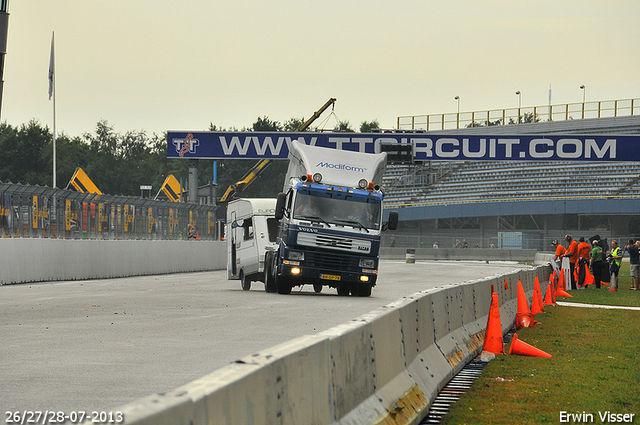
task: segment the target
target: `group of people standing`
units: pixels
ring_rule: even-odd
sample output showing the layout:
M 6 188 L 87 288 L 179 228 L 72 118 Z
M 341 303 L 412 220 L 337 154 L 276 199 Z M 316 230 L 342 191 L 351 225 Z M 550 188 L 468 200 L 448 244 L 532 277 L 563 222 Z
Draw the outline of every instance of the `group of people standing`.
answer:
M 582 237 L 577 241 L 567 234 L 564 240 L 568 243 L 566 248 L 556 240 L 551 243 L 556 248 L 554 261 L 561 262 L 563 258 L 568 258 L 570 266 L 571 289 L 586 289 L 589 282 L 586 281 L 589 267 L 594 279 L 594 284 L 598 290 L 601 286 L 601 282 L 610 281 L 609 292 L 616 292 L 618 288 L 618 275 L 624 254 L 629 252 L 630 266 L 630 272 L 632 279 L 631 290 L 640 290 L 640 239 L 634 243 L 633 239 L 629 239 L 628 243 L 622 250 L 615 239 L 611 241 L 611 249 L 609 253 L 605 252 L 606 244 L 601 244 L 600 240 L 592 240 L 590 244 Z

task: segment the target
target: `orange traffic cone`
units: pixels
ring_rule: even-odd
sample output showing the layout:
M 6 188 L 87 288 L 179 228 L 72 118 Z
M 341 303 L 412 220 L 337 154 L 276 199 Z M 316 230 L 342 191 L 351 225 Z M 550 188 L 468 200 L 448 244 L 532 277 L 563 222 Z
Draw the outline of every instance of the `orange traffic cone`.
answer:
M 518 281 L 518 287 L 517 302 L 518 310 L 516 315 L 515 325 L 517 330 L 523 327 L 532 327 L 536 324 L 532 314 L 527 301 L 525 292 L 522 286 L 521 281 Z
M 508 282 L 508 281 L 506 278 L 504 284 L 505 285 L 505 289 L 509 289 Z
M 559 276 L 558 284 L 558 288 L 565 289 L 566 289 L 566 282 L 568 271 L 564 269 L 561 269 Z
M 534 315 L 540 313 L 545 313 L 544 306 L 539 281 L 537 275 L 535 278 L 533 297 L 532 302 L 531 313 Z
M 552 283 L 550 282 L 547 287 L 547 291 L 545 296 L 544 305 L 556 305 L 556 303 L 554 299 L 554 296 L 552 287 Z
M 585 276 L 585 285 L 595 284 L 595 280 L 594 276 L 590 273 L 590 270 L 588 265 L 586 265 L 585 268 L 586 275 Z
M 572 297 L 572 295 L 571 295 L 562 288 L 560 287 L 559 286 L 556 292 L 556 296 L 568 297 Z
M 517 355 L 539 357 L 552 358 L 551 355 L 524 342 L 518 339 L 518 335 L 514 334 L 511 346 L 508 355 Z
M 559 276 L 558 285 L 555 295 L 557 296 L 568 297 L 572 297 L 566 290 L 566 277 L 568 272 L 564 269 L 562 269 Z
M 499 307 L 498 296 L 494 291 L 492 294 L 492 298 L 485 335 L 485 339 L 482 351 L 487 351 L 496 354 L 505 354 Z

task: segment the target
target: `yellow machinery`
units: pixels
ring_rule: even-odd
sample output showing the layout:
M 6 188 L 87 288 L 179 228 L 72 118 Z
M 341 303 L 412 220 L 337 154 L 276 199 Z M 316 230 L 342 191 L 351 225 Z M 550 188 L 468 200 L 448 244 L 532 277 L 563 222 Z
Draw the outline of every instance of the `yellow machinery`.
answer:
M 165 180 L 161 187 L 161 189 L 170 200 L 174 202 L 180 202 L 181 198 L 181 194 L 182 192 L 180 183 L 177 180 L 171 173 Z
M 102 193 L 82 169 L 78 167 L 70 180 L 70 184 L 78 191 L 84 193 L 91 193 L 101 195 Z
M 231 185 L 228 188 L 221 198 L 219 202 L 222 203 L 228 202 L 235 193 L 243 191 L 248 186 L 270 165 L 273 160 L 271 159 L 262 159 L 251 168 L 242 178 L 242 179 Z M 328 107 L 334 105 L 336 98 L 331 98 L 305 122 L 298 127 L 297 131 L 301 132 L 308 128 Z

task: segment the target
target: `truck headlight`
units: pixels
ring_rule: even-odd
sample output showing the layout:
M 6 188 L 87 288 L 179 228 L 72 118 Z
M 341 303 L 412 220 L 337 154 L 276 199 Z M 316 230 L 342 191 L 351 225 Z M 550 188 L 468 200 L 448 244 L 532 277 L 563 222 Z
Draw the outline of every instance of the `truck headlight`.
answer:
M 304 259 L 304 252 L 298 251 L 289 251 L 288 258 L 292 260 L 303 261 Z
M 375 260 L 372 258 L 361 258 L 359 264 L 360 267 L 365 268 L 374 268 L 375 266 Z

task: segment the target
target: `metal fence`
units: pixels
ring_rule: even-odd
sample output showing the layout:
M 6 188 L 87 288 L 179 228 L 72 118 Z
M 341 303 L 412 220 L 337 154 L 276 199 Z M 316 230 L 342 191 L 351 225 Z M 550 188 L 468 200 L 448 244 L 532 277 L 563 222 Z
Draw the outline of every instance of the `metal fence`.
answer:
M 564 121 L 574 119 L 601 118 L 609 117 L 632 116 L 640 114 L 640 99 L 621 99 L 623 100 L 600 101 L 562 104 L 481 111 L 405 116 L 397 117 L 397 129 L 410 130 L 424 130 L 428 131 L 457 129 L 478 126 L 505 125 L 541 121 Z
M 629 239 L 640 240 L 640 235 L 635 234 L 623 235 L 614 235 L 608 229 L 592 230 L 579 230 L 575 229 L 549 230 L 545 236 L 544 231 L 507 231 L 496 229 L 485 231 L 469 230 L 445 231 L 426 231 L 422 234 L 410 233 L 406 230 L 398 231 L 394 233 L 388 231 L 383 233 L 381 243 L 382 247 L 411 248 L 429 248 L 450 249 L 454 248 L 467 249 L 533 249 L 543 252 L 554 252 L 555 248 L 550 244 L 554 240 L 558 240 L 564 247 L 568 246 L 564 239 L 564 234 L 572 234 L 577 241 L 581 235 L 587 239 L 597 235 L 606 242 L 606 247 L 609 251 L 611 241 L 616 240 L 623 248 Z
M 216 218 L 216 206 L 174 202 L 126 196 L 98 195 L 53 188 L 0 182 L 0 237 L 33 237 L 79 239 L 147 239 L 151 240 L 180 239 L 188 239 L 188 224 L 195 226 L 194 237 L 201 239 L 215 240 L 221 238 L 222 222 Z

